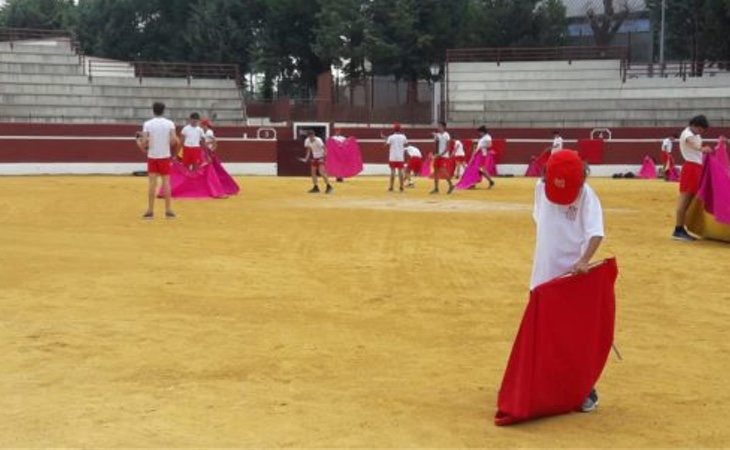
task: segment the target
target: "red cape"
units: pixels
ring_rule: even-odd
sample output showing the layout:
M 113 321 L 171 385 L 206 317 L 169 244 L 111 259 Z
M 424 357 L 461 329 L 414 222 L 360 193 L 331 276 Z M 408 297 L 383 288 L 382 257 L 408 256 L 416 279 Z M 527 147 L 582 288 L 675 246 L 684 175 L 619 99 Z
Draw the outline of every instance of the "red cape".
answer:
M 513 348 L 498 397 L 498 411 L 495 418 L 495 425 L 504 426 L 542 417 L 568 413 L 578 409 L 600 377 L 613 344 L 615 316 L 615 301 L 614 286 L 618 273 L 616 259 L 609 259 L 593 268 L 588 274 L 562 277 L 537 287 L 533 290 Z

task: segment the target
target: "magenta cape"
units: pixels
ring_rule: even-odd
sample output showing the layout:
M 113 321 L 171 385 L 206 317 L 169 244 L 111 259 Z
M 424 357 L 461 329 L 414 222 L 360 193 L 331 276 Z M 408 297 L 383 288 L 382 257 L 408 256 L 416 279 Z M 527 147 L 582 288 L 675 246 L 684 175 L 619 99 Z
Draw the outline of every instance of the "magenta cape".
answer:
M 456 184 L 457 189 L 464 190 L 469 189 L 478 184 L 482 181 L 482 176 L 479 169 L 484 169 L 485 172 L 491 176 L 497 176 L 495 153 L 490 151 L 486 157 L 482 153 L 481 151 L 477 151 L 469 163 L 457 185 Z
M 600 377 L 609 355 L 614 340 L 615 305 L 614 285 L 618 274 L 616 259 L 609 259 L 594 267 L 588 274 L 562 277 L 537 287 L 533 290 L 511 353 L 498 397 L 498 411 L 495 417 L 495 425 L 504 426 L 548 416 L 568 413 L 578 410 Z
M 527 177 L 541 177 L 543 174 L 545 166 L 550 157 L 551 153 L 548 149 L 536 157 L 533 157 L 529 165 L 525 175 Z
M 194 171 L 188 169 L 175 159 L 172 163 L 170 181 L 171 185 L 172 197 L 177 198 L 223 198 L 238 194 L 240 190 L 239 186 L 225 169 L 216 153 L 206 150 L 206 163 Z
M 343 142 L 339 142 L 332 138 L 328 139 L 326 144 L 327 148 L 326 169 L 328 175 L 338 178 L 351 178 L 360 174 L 363 170 L 363 161 L 362 156 L 358 142 L 353 136 Z
M 705 238 L 730 242 L 730 164 L 728 157 L 726 143 L 721 141 L 716 148 L 716 152 L 705 156 L 702 180 L 700 189 L 687 215 L 687 225 L 691 231 Z
M 643 164 L 639 173 L 639 177 L 643 179 L 657 179 L 657 174 L 656 165 L 654 161 L 649 156 L 645 156 L 644 161 L 643 159 Z
M 419 176 L 422 177 L 431 177 L 433 170 L 433 154 L 429 153 L 424 159 L 422 164 L 421 169 Z

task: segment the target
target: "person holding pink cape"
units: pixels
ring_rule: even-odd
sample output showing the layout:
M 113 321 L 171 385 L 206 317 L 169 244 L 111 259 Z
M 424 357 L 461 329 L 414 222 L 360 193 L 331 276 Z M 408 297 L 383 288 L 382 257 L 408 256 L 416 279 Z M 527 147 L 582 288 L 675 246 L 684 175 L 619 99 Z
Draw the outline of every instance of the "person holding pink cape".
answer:
M 200 122 L 204 132 L 204 138 L 206 161 L 210 163 L 215 174 L 218 178 L 225 194 L 229 196 L 236 195 L 240 192 L 240 187 L 229 173 L 225 169 L 217 153 L 218 143 L 210 120 L 206 118 Z
M 483 178 L 487 179 L 489 183 L 488 189 L 492 189 L 495 183 L 487 171 L 485 167 L 488 159 L 489 153 L 493 146 L 492 142 L 492 138 L 489 134 L 486 126 L 481 126 L 478 130 L 480 137 L 476 150 L 473 154 L 470 162 L 457 186 L 459 190 L 471 189 L 481 182 Z
M 346 138 L 338 127 L 333 136 L 326 141 L 327 155 L 325 164 L 328 175 L 336 177 L 336 182 L 343 182 L 345 178 L 351 178 L 360 174 L 364 168 L 361 152 L 357 140 L 353 137 Z

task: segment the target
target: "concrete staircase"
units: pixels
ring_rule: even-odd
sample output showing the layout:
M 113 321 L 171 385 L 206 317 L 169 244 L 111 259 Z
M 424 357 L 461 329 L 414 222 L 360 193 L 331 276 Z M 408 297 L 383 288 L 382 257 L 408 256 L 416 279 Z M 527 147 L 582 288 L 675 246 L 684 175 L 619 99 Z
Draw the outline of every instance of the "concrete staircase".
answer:
M 730 72 L 719 72 L 711 76 L 684 79 L 677 77 L 629 77 L 623 83 L 621 65 L 619 60 L 568 61 L 481 63 L 450 63 L 448 73 L 448 119 L 450 123 L 463 125 L 486 124 L 504 127 L 612 127 L 635 126 L 678 126 L 684 124 L 692 115 L 704 113 L 717 125 L 730 124 Z
M 245 121 L 243 103 L 236 81 L 224 79 L 135 78 L 134 67 L 128 63 L 78 56 L 68 39 L 59 39 L 7 42 L 0 42 L 0 121 L 23 122 L 106 123 L 139 123 L 151 117 L 151 104 L 155 101 L 164 101 L 168 107 L 167 116 L 180 124 L 191 112 L 196 111 L 222 125 L 242 125 Z M 89 63 L 102 63 L 102 68 L 89 77 Z

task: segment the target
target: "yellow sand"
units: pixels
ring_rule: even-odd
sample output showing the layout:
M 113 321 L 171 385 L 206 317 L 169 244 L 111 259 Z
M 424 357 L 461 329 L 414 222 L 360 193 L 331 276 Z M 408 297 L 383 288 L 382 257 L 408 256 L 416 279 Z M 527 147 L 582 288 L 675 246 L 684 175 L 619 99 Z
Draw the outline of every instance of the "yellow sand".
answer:
M 591 180 L 605 206 L 608 237 L 601 256 L 617 255 L 621 268 L 617 341 L 626 360 L 619 362 L 612 356 L 600 385 L 601 407 L 595 414 L 563 416 L 503 430 L 492 426 L 497 390 L 526 299 L 534 237 L 530 214 L 533 180 L 499 180 L 497 190 L 460 192 L 452 198 L 428 196 L 425 181 L 407 195 L 387 195 L 383 178 L 358 179 L 339 186 L 335 196 L 308 197 L 306 179 L 243 178 L 244 195 L 224 201 L 177 201 L 178 221 L 142 222 L 145 180 L 128 177 L 0 178 L 0 446 L 167 447 L 293 446 L 462 447 L 532 446 L 547 447 L 665 447 L 730 445 L 730 263 L 730 246 L 711 242 L 686 244 L 669 241 L 677 186 L 661 182 Z

